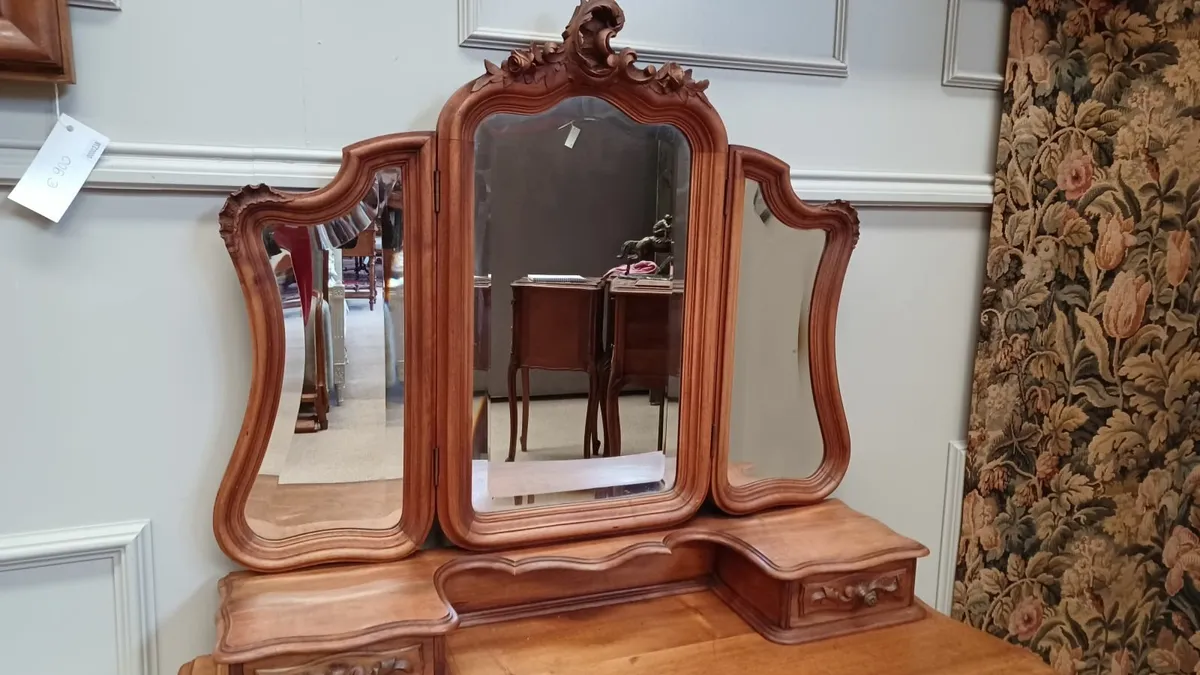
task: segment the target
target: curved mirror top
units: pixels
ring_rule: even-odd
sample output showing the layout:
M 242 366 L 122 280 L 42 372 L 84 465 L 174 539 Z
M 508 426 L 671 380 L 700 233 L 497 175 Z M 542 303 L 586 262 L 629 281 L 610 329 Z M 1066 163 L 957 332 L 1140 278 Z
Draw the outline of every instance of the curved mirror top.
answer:
M 264 539 L 278 540 L 323 530 L 349 528 L 385 531 L 399 524 L 403 501 L 404 437 L 404 263 L 401 170 L 380 170 L 367 196 L 346 215 L 317 227 L 277 223 L 263 230 L 265 251 L 276 279 L 276 300 L 282 307 L 285 353 L 279 405 L 265 454 L 244 510 L 249 526 Z
M 604 99 L 578 96 L 536 115 L 493 114 L 482 121 L 475 135 L 475 319 L 472 502 L 476 511 L 485 512 L 624 497 L 671 490 L 675 481 L 691 160 L 687 138 L 674 126 L 638 124 Z
M 826 244 L 826 232 L 821 229 L 796 229 L 782 223 L 766 204 L 761 183 L 746 179 L 740 231 L 741 237 L 738 279 L 728 469 L 728 481 L 735 487 L 770 478 L 804 479 L 816 472 L 824 458 L 824 445 L 815 402 L 810 364 L 809 319 L 817 270 Z

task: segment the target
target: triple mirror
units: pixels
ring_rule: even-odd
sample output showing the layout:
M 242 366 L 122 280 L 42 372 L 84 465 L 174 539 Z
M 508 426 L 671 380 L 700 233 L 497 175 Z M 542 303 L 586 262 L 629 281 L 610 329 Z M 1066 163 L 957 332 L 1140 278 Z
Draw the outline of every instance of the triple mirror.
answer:
M 608 41 L 624 24 L 624 13 L 612 0 L 584 0 L 564 32 L 564 41 L 515 51 L 446 101 L 435 133 L 394 134 L 351 145 L 333 183 L 312 193 L 291 193 L 254 185 L 229 198 L 220 225 L 245 293 L 254 353 L 249 408 L 214 511 L 217 539 L 230 556 L 254 569 L 275 570 L 336 561 L 397 559 L 423 544 L 435 518 L 451 543 L 472 549 L 491 549 L 674 525 L 694 515 L 709 497 L 730 514 L 818 501 L 833 491 L 847 468 L 850 440 L 837 386 L 833 342 L 840 285 L 857 235 L 857 216 L 843 203 L 812 207 L 796 198 L 785 163 L 755 150 L 730 145 L 703 83 L 677 65 L 639 67 L 631 50 L 614 51 Z

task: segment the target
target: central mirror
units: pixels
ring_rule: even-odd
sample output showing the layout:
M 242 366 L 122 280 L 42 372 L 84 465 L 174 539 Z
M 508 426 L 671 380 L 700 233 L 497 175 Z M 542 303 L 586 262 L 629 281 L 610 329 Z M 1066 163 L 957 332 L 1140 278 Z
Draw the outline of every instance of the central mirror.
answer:
M 481 121 L 474 135 L 474 303 L 472 505 L 478 513 L 617 498 L 671 491 L 676 479 L 691 151 L 685 135 L 672 125 L 638 123 L 604 99 L 583 96 L 568 99 L 536 115 L 492 114 Z

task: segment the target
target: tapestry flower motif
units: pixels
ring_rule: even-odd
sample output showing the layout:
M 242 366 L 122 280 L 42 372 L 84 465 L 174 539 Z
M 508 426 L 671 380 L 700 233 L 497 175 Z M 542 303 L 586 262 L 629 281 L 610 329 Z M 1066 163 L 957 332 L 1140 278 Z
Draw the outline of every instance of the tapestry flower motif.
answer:
M 1062 675 L 1200 675 L 1200 316 L 1200 0 L 1014 0 L 1011 20 L 993 206 L 968 433 L 968 461 L 954 597 L 954 616 L 989 633 L 1031 649 Z

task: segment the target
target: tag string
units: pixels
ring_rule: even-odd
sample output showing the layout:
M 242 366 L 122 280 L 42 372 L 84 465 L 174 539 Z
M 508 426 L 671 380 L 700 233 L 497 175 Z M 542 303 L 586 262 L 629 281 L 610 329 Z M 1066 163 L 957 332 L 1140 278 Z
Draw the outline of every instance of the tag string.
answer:
M 59 95 L 59 88 L 57 83 L 54 83 L 55 105 L 55 118 L 56 122 L 61 117 Z

